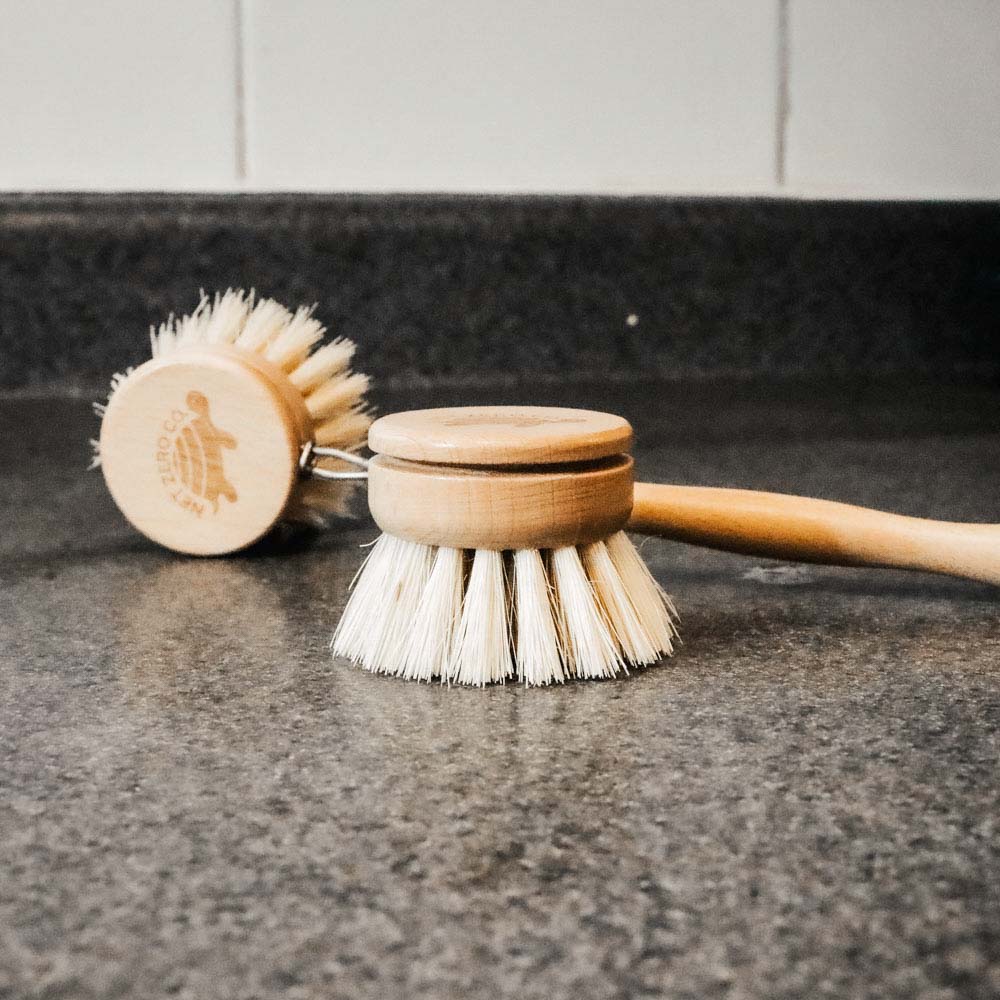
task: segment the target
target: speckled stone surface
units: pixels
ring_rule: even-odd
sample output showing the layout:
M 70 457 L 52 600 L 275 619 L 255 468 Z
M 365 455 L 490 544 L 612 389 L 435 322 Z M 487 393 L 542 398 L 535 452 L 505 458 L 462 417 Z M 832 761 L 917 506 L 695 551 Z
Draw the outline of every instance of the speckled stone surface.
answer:
M 681 606 L 684 643 L 673 659 L 625 680 L 545 689 L 452 690 L 374 677 L 330 657 L 326 644 L 371 525 L 363 519 L 285 548 L 273 544 L 232 560 L 188 560 L 159 551 L 130 532 L 104 494 L 100 475 L 82 472 L 92 423 L 83 402 L 19 399 L 1 405 L 0 477 L 0 997 L 367 998 L 760 998 L 831 997 L 985 1000 L 1000 993 L 1000 591 L 985 585 L 913 574 L 776 565 L 649 540 L 642 551 Z M 638 465 L 649 479 L 793 490 L 935 516 L 998 521 L 998 393 L 992 389 L 891 385 L 646 386 L 630 391 L 589 386 L 479 393 L 477 398 L 599 405 L 628 414 L 639 428 Z M 462 393 L 424 390 L 380 396 L 382 409 L 458 401 Z
M 383 380 L 581 375 L 690 377 L 973 372 L 993 378 L 1000 374 L 1000 204 L 841 203 L 708 199 L 241 196 L 5 196 L 0 196 L 0 387 L 94 384 L 145 356 L 149 325 L 196 306 L 199 288 L 252 287 L 292 305 L 316 302 L 330 328 L 359 342 L 361 364 Z

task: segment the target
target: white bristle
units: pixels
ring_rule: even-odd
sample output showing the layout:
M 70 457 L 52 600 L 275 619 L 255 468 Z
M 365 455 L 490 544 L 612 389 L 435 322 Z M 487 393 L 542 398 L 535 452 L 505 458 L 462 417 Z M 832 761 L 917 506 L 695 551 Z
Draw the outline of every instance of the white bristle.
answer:
M 553 615 L 551 590 L 540 551 L 528 549 L 515 551 L 513 559 L 516 626 L 517 637 L 516 652 L 518 677 L 530 686 L 564 681 L 565 675 L 556 624 Z
M 293 315 L 287 308 L 272 299 L 260 299 L 247 318 L 244 326 L 235 342 L 239 348 L 259 353 L 272 342 L 292 319 Z
M 150 339 L 151 355 L 154 359 L 169 352 L 169 348 L 173 346 L 173 338 L 172 325 L 165 324 L 161 324 L 159 328 L 151 324 L 149 334 Z
M 502 553 L 488 550 L 475 550 L 461 619 L 455 639 L 455 649 L 447 679 L 474 686 L 504 681 L 514 673 L 510 644 L 510 623 Z
M 328 382 L 305 398 L 305 405 L 314 422 L 321 422 L 332 416 L 352 410 L 360 403 L 369 387 L 370 382 L 369 377 L 361 373 L 354 373 Z
M 364 662 L 366 645 L 372 630 L 380 627 L 379 623 L 383 621 L 382 600 L 385 593 L 385 581 L 391 569 L 391 554 L 398 540 L 391 536 L 382 534 L 372 546 L 352 582 L 350 595 L 330 643 L 334 653 L 356 662 Z
M 277 366 L 290 371 L 303 362 L 315 344 L 322 339 L 325 329 L 321 323 L 312 316 L 313 307 L 299 307 L 291 319 L 278 335 L 267 347 L 264 353 L 265 358 Z
M 577 678 L 610 678 L 633 664 L 649 664 L 672 651 L 675 609 L 623 532 L 601 543 L 553 550 L 520 550 L 513 552 L 511 577 L 508 582 L 504 553 L 484 550 L 469 551 L 423 546 L 382 534 L 355 579 L 353 592 L 332 640 L 335 653 L 361 663 L 367 669 L 421 681 L 439 677 L 443 681 L 478 686 L 507 680 L 515 675 L 530 687 Z
M 368 429 L 371 424 L 371 416 L 360 410 L 354 410 L 339 415 L 320 424 L 314 431 L 314 438 L 317 445 L 345 449 L 355 449 L 364 444 L 367 438 Z
M 654 662 L 659 658 L 659 653 L 652 638 L 647 632 L 633 605 L 624 583 L 612 561 L 606 544 L 602 541 L 581 547 L 581 556 L 586 573 L 593 586 L 595 594 L 607 620 L 614 638 L 618 642 L 622 657 L 627 663 L 646 664 Z
M 162 358 L 201 344 L 232 345 L 239 351 L 262 357 L 285 370 L 318 425 L 314 436 L 315 444 L 354 451 L 364 445 L 371 418 L 365 411 L 363 397 L 368 387 L 368 377 L 347 370 L 356 345 L 342 338 L 315 349 L 325 329 L 312 315 L 312 307 L 301 307 L 293 313 L 272 298 L 255 299 L 255 293 L 230 289 L 211 298 L 202 293 L 194 312 L 178 318 L 171 314 L 158 327 L 150 327 L 151 357 Z M 339 483 L 303 481 L 294 492 L 285 511 L 285 519 L 321 526 L 331 516 L 347 513 L 349 497 L 357 490 L 357 485 L 346 480 Z M 113 375 L 108 402 L 132 372 Z M 345 464 L 323 457 L 318 464 L 327 468 L 346 468 Z M 108 403 L 94 403 L 95 414 L 103 419 Z
M 563 547 L 552 551 L 551 562 L 558 604 L 560 629 L 570 672 L 583 678 L 598 678 L 613 677 L 624 665 L 596 598 L 593 587 L 587 576 L 578 550 L 574 547 Z
M 283 520 L 320 529 L 329 528 L 332 518 L 345 518 L 351 516 L 354 510 L 352 502 L 356 493 L 363 487 L 361 482 L 345 481 L 335 484 L 336 488 L 331 491 L 329 481 L 311 478 L 300 481 L 294 490 L 283 515 Z M 355 467 L 331 461 L 324 461 L 324 466 L 333 467 L 338 471 L 349 471 Z
M 356 350 L 356 345 L 351 341 L 339 338 L 318 349 L 289 374 L 289 379 L 303 395 L 308 395 L 338 374 L 346 370 Z
M 175 320 L 171 323 L 173 334 L 174 348 L 205 341 L 205 333 L 211 318 L 212 304 L 203 292 L 198 305 L 192 313 Z
M 333 639 L 334 652 L 360 662 L 371 671 L 392 674 L 401 673 L 415 615 L 429 575 L 434 552 L 433 548 L 383 534 L 375 543 L 356 579 L 354 589 Z M 373 608 L 378 608 L 378 614 L 371 614 Z
M 408 644 L 404 652 L 400 674 L 407 679 L 424 680 L 449 677 L 455 637 L 462 615 L 464 559 L 462 550 L 442 546 L 436 550 L 432 569 L 414 616 Z
M 103 420 L 110 402 L 113 395 L 133 372 L 134 368 L 130 366 L 123 372 L 118 372 L 113 374 L 110 380 L 110 389 L 105 401 L 96 401 L 92 403 L 92 411 L 99 418 Z M 94 447 L 94 455 L 89 469 L 100 467 L 100 442 L 92 439 L 91 443 Z
M 222 296 L 217 295 L 212 309 L 207 315 L 201 338 L 205 343 L 231 344 L 236 340 L 243 328 L 253 303 L 253 292 L 246 296 L 242 291 L 228 289 Z
M 605 541 L 607 551 L 642 626 L 657 653 L 663 655 L 670 655 L 673 650 L 673 641 L 677 634 L 676 628 L 677 612 L 670 598 L 652 575 L 639 553 L 625 532 L 618 532 Z
M 380 629 L 372 629 L 365 650 L 366 659 L 380 671 L 391 674 L 402 673 L 405 655 L 419 602 L 429 577 L 435 550 L 428 546 L 397 539 L 395 548 L 387 557 L 392 565 L 386 580 L 386 588 L 382 595 L 384 626 Z

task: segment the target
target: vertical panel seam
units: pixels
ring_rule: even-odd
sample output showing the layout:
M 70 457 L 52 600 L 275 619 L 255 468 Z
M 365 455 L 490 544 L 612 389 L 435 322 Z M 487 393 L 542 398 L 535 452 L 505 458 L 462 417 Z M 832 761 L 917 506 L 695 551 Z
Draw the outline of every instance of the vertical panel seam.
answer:
M 235 111 L 234 133 L 235 137 L 235 165 L 237 180 L 242 183 L 247 180 L 247 145 L 246 112 L 245 51 L 244 38 L 244 7 L 243 0 L 233 0 L 234 21 Z
M 789 31 L 790 9 L 790 0 L 777 0 L 777 83 L 776 106 L 775 161 L 775 180 L 778 188 L 785 188 L 786 182 L 787 136 L 791 106 L 790 95 L 790 36 Z

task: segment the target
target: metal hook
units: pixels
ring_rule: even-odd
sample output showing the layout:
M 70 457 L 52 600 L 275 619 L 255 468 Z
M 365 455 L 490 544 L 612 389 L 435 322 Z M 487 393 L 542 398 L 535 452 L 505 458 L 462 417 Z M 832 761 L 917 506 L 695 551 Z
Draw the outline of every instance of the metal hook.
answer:
M 368 460 L 356 454 L 331 447 L 316 446 L 310 441 L 303 445 L 299 461 L 299 469 L 302 476 L 331 481 L 364 480 L 368 478 Z M 343 471 L 326 469 L 316 465 L 317 458 L 334 458 L 359 467 L 365 471 Z

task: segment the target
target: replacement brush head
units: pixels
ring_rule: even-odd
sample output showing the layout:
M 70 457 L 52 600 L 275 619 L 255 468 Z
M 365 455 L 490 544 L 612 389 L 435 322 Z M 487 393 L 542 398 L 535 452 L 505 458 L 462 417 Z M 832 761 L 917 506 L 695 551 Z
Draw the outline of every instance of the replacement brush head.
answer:
M 113 378 L 108 401 L 94 406 L 101 419 L 100 439 L 95 445 L 95 464 L 100 465 L 113 498 L 128 520 L 151 539 L 172 549 L 191 554 L 225 554 L 253 544 L 281 519 L 321 523 L 327 515 L 345 513 L 350 481 L 316 482 L 302 476 L 316 446 L 352 452 L 362 446 L 371 420 L 363 403 L 368 377 L 348 370 L 356 345 L 342 338 L 323 344 L 325 329 L 306 307 L 292 312 L 273 300 L 231 290 L 210 301 L 205 295 L 191 315 L 169 319 L 151 331 L 152 360 Z M 326 458 L 318 460 L 328 472 L 349 466 Z
M 376 421 L 370 429 L 369 507 L 382 532 L 361 569 L 333 640 L 333 650 L 375 671 L 414 679 L 480 685 L 516 677 L 530 686 L 580 678 L 610 678 L 634 665 L 650 664 L 673 651 L 675 611 L 623 531 L 632 508 L 631 426 L 621 417 L 582 410 L 534 407 L 466 407 L 399 413 Z

